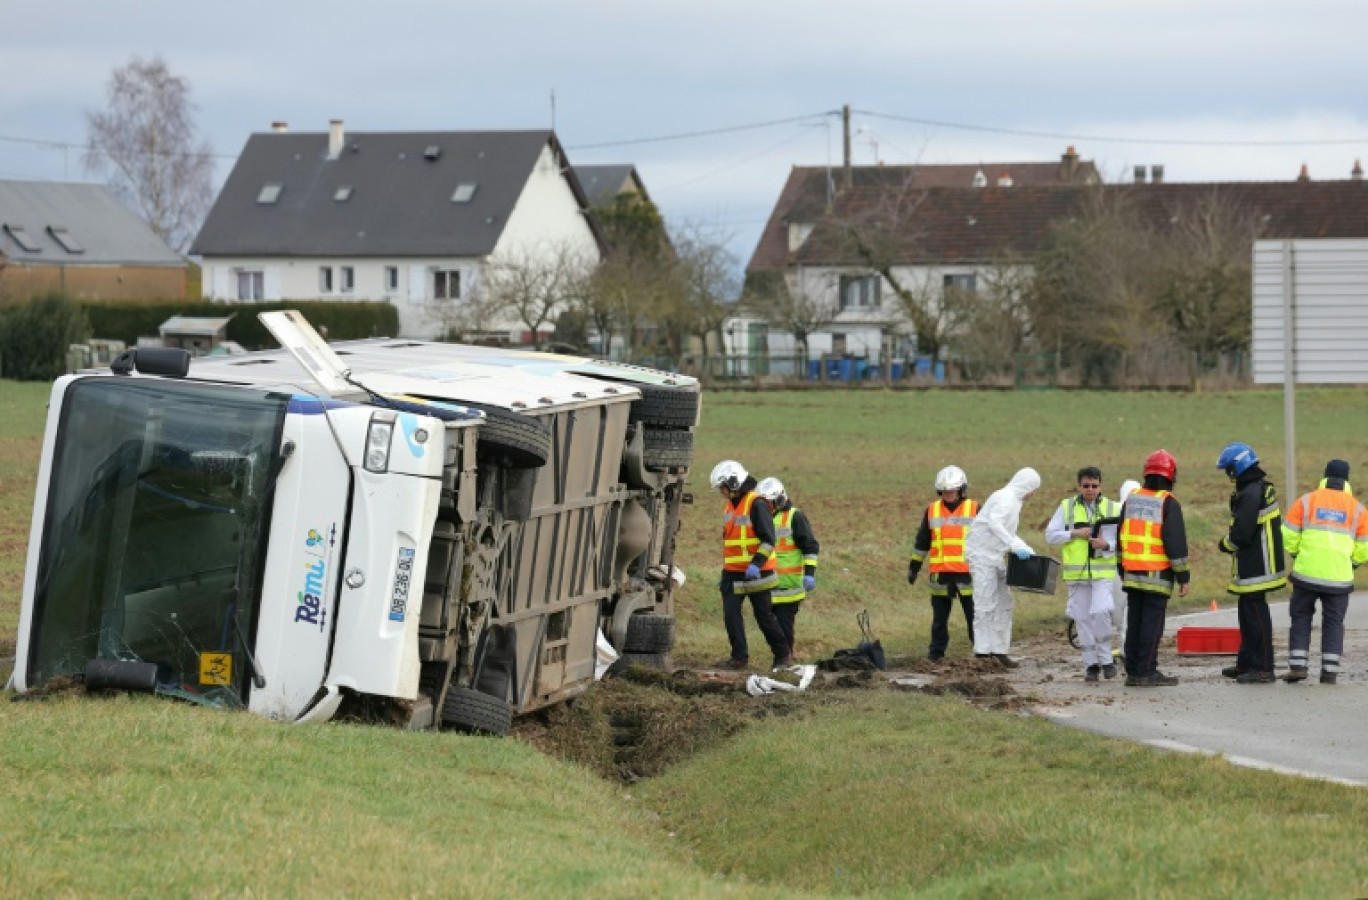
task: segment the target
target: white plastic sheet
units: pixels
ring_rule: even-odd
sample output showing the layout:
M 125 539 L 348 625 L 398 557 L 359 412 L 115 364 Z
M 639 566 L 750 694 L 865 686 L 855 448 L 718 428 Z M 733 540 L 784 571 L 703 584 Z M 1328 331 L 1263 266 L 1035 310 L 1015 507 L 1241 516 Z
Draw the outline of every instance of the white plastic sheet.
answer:
M 611 645 L 600 628 L 597 633 L 596 646 L 595 680 L 601 680 L 607 672 L 610 666 L 619 659 L 619 654 Z
M 768 695 L 779 691 L 794 692 L 806 690 L 815 676 L 817 670 L 815 665 L 795 665 L 784 669 L 799 675 L 799 684 L 795 685 L 779 680 L 760 675 L 752 675 L 747 679 L 746 686 L 747 693 L 754 697 Z

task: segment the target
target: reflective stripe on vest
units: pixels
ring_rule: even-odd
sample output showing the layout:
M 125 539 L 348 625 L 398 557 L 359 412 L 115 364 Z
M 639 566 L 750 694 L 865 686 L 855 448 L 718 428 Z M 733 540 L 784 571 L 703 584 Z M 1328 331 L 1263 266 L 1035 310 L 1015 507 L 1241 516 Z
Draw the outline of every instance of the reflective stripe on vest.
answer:
M 1272 485 L 1265 485 L 1262 507 L 1259 512 L 1256 524 L 1258 531 L 1257 539 L 1260 552 L 1262 574 L 1245 578 L 1239 577 L 1239 553 L 1232 554 L 1232 573 L 1228 591 L 1237 594 L 1273 591 L 1286 585 L 1288 572 L 1285 568 L 1272 572 L 1276 548 L 1273 523 L 1280 515 L 1280 508 Z M 1235 522 L 1232 516 L 1231 525 Z
M 1061 550 L 1061 575 L 1067 581 L 1110 580 L 1115 574 L 1114 552 L 1110 550 L 1097 550 L 1093 557 L 1089 538 L 1072 538 L 1063 544 Z M 1075 496 L 1061 502 L 1063 521 L 1067 529 L 1084 526 L 1091 528 L 1095 522 L 1102 518 L 1114 518 L 1118 512 L 1117 503 L 1105 497 L 1099 497 L 1092 511 Z
M 761 566 L 762 571 L 773 573 L 775 569 L 773 547 L 762 544 L 753 529 L 750 516 L 751 506 L 757 495 L 752 491 L 744 495 L 740 502 L 735 504 L 729 501 L 724 512 L 723 553 L 723 567 L 725 571 L 745 572 L 755 555 L 762 552 L 768 557 Z
M 933 502 L 928 511 L 928 523 L 931 533 L 930 569 L 930 573 L 967 573 L 969 569 L 964 554 L 964 541 L 969 527 L 978 512 L 978 503 L 965 498 L 955 510 L 949 510 L 941 499 Z

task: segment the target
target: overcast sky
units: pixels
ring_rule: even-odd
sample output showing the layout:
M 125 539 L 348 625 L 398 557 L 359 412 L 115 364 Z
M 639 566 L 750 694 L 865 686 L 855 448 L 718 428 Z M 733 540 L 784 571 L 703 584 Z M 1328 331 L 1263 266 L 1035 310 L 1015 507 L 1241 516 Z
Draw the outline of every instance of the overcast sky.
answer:
M 109 72 L 136 56 L 159 56 L 191 82 L 200 127 L 219 155 L 218 185 L 249 135 L 283 119 L 293 131 L 324 131 L 333 117 L 355 131 L 544 128 L 553 123 L 574 164 L 633 162 L 670 224 L 711 228 L 745 263 L 791 166 L 841 163 L 840 106 L 853 107 L 855 163 L 963 163 L 1054 160 L 1071 144 L 1111 181 L 1126 180 L 1136 164 L 1163 164 L 1169 181 L 1291 180 L 1305 163 L 1313 179 L 1347 178 L 1356 158 L 1368 159 L 1368 3 L 1363 0 L 1126 0 L 937 0 L 692 0 L 688 3 L 612 0 L 484 0 L 389 0 L 385 4 L 283 0 L 208 4 L 163 0 L 3 0 L 0 20 L 0 178 L 88 180 L 79 162 L 87 112 L 102 105 Z

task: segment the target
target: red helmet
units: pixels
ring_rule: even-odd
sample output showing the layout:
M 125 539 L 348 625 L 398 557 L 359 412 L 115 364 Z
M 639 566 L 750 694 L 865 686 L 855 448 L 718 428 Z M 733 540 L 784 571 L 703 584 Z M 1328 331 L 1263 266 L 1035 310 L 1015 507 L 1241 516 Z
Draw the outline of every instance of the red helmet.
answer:
M 1161 449 L 1149 454 L 1144 465 L 1143 474 L 1147 476 L 1152 474 L 1163 476 L 1171 482 L 1176 481 L 1176 475 L 1177 465 L 1176 460 L 1168 451 Z

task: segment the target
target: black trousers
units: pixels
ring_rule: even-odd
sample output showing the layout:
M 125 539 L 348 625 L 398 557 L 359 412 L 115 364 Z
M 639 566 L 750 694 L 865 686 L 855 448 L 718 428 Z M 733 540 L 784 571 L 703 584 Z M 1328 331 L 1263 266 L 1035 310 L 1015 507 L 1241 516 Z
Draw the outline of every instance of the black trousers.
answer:
M 742 612 L 745 598 L 750 598 L 753 615 L 770 648 L 776 662 L 789 656 L 788 642 L 783 633 L 773 611 L 770 591 L 738 595 L 733 589 L 736 580 L 724 575 L 720 585 L 725 625 L 730 645 L 730 659 L 737 661 L 747 661 L 749 657 L 745 625 Z
M 1163 634 L 1168 596 L 1160 593 L 1125 587 L 1128 602 L 1127 613 L 1127 630 L 1124 647 L 1125 667 L 1127 676 L 1145 676 L 1154 674 L 1157 670 L 1157 656 L 1159 644 Z
M 788 646 L 788 654 L 792 656 L 796 645 L 795 632 L 795 620 L 803 601 L 772 603 L 772 610 Z
M 958 598 L 966 621 L 968 640 L 972 648 L 974 640 L 974 608 L 972 592 L 965 594 L 963 590 L 965 586 L 954 582 L 945 583 L 948 592 L 943 595 L 932 594 L 930 599 L 933 613 L 928 651 L 928 658 L 938 659 L 944 656 L 949 642 L 948 623 L 955 599 Z
M 1241 640 L 1236 664 L 1239 669 L 1247 671 L 1270 672 L 1274 671 L 1273 632 L 1270 611 L 1265 591 L 1238 595 L 1237 610 Z

